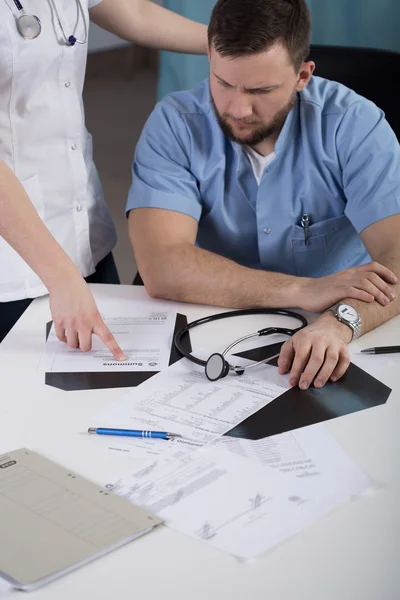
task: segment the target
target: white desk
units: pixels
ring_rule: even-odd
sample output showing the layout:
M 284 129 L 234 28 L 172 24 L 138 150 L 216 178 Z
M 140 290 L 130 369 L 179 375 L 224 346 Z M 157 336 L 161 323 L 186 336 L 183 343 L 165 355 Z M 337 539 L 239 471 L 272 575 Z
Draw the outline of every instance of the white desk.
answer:
M 164 527 L 85 567 L 28 596 L 34 600 L 128 599 L 135 598 L 190 600 L 218 600 L 247 598 L 254 600 L 400 600 L 400 355 L 391 355 L 392 364 L 382 370 L 378 377 L 394 390 L 384 406 L 328 422 L 328 427 L 356 463 L 380 485 L 380 490 L 340 508 L 300 534 L 255 561 L 243 563 L 204 544 Z M 0 347 L 0 453 L 26 446 L 100 483 L 109 477 L 114 478 L 132 466 L 132 458 L 104 451 L 105 441 L 101 437 L 82 435 L 93 417 L 112 401 L 125 393 L 126 389 L 118 389 L 77 392 L 64 392 L 44 385 L 44 374 L 39 368 L 43 347 L 45 322 L 50 319 L 47 299 L 39 299 L 34 302 Z M 93 286 L 96 298 L 124 302 L 148 299 L 143 288 L 128 286 Z M 400 317 L 355 342 L 361 347 L 399 343 Z M 206 307 L 171 304 L 171 309 L 178 309 L 192 319 L 219 311 Z M 232 341 L 232 321 L 212 325 L 218 344 Z M 210 329 L 199 329 L 192 338 L 195 347 L 209 346 Z M 21 593 L 14 592 L 12 598 L 22 597 Z

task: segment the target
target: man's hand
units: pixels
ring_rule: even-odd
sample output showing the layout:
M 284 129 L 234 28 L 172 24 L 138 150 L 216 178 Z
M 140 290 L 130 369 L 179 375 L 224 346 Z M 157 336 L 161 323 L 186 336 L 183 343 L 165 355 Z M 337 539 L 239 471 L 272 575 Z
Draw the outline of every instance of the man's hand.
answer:
M 57 336 L 60 341 L 65 342 L 72 348 L 78 348 L 85 352 L 90 350 L 92 346 L 92 334 L 97 335 L 117 360 L 125 360 L 126 357 L 102 319 L 90 290 L 88 286 L 82 277 L 78 276 L 72 282 L 68 281 L 65 288 L 58 287 L 50 293 L 50 307 Z
M 352 338 L 352 332 L 348 325 L 340 323 L 332 313 L 326 313 L 312 324 L 301 330 L 288 340 L 282 347 L 278 361 L 279 373 L 284 374 L 290 371 L 289 381 L 291 386 L 299 385 L 300 389 L 308 389 L 315 377 L 314 387 L 321 388 L 329 379 L 334 382 L 344 375 L 350 363 L 348 344 Z
M 313 279 L 307 278 L 301 280 L 298 304 L 302 309 L 314 312 L 319 312 L 323 311 L 344 298 L 357 299 L 366 302 L 376 301 L 383 306 L 388 305 L 395 297 L 392 285 L 398 282 L 396 275 L 386 267 L 376 262 L 371 262 L 366 264 L 341 271 L 328 276 Z

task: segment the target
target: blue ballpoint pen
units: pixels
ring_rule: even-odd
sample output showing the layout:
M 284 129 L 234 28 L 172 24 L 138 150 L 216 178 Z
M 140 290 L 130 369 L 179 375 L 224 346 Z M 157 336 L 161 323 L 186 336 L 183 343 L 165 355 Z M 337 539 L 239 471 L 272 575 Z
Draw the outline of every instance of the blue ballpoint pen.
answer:
M 93 434 L 123 436 L 130 437 L 147 438 L 145 439 L 151 438 L 155 439 L 155 438 L 168 440 L 172 438 L 181 437 L 179 434 L 175 434 L 167 432 L 154 431 L 136 430 L 123 429 L 103 428 L 96 428 L 92 427 L 88 429 L 88 433 Z

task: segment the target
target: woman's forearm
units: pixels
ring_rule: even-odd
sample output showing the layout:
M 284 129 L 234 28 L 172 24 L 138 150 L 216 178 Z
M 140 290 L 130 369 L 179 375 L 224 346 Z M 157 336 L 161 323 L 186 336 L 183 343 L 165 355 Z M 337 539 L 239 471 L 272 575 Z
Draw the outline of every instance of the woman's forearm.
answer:
M 207 51 L 207 27 L 204 25 L 184 17 L 149 1 L 145 0 L 140 3 L 140 10 L 143 32 L 146 36 L 147 41 L 146 45 L 172 51 L 199 54 L 205 54 Z
M 207 27 L 173 12 L 148 0 L 104 0 L 90 10 L 90 19 L 104 29 L 113 33 L 124 39 L 135 42 L 144 46 L 176 52 L 203 54 L 207 53 Z

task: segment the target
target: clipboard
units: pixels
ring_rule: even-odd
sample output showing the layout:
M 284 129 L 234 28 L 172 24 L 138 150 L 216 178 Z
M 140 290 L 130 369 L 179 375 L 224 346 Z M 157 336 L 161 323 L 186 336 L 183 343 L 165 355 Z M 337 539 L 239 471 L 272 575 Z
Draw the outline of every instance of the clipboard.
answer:
M 66 391 L 71 391 L 114 388 L 133 387 L 137 386 L 158 373 L 158 371 L 129 371 L 125 372 L 64 372 L 60 373 L 54 372 L 45 372 L 45 384 Z M 187 319 L 186 315 L 178 313 L 176 319 L 174 331 L 173 335 L 187 324 Z M 170 366 L 182 358 L 172 342 L 169 363 Z M 182 344 L 190 353 L 192 350 L 189 333 L 182 338 Z M 47 340 L 52 326 L 52 322 L 46 323 L 46 340 Z
M 328 382 L 323 388 L 316 388 L 312 386 L 306 390 L 302 390 L 297 386 L 290 389 L 225 434 L 228 436 L 256 440 L 283 433 L 379 406 L 385 404 L 392 390 L 377 379 L 351 362 L 348 370 L 341 379 L 334 383 Z M 283 342 L 264 346 L 239 353 L 235 355 L 254 361 L 262 360 L 278 353 Z M 277 358 L 268 364 L 277 366 Z
M 33 590 L 124 545 L 151 530 L 163 522 L 158 517 L 61 466 L 26 448 L 0 455 L 0 576 L 15 588 L 27 591 Z

